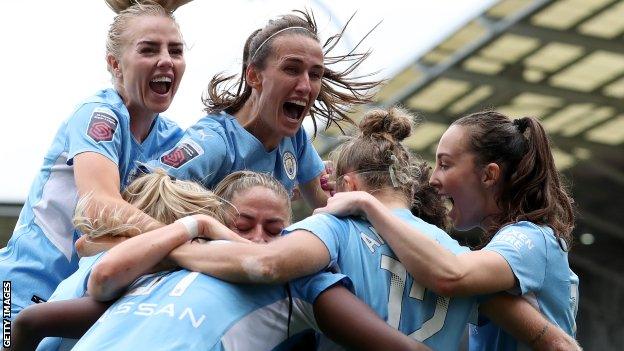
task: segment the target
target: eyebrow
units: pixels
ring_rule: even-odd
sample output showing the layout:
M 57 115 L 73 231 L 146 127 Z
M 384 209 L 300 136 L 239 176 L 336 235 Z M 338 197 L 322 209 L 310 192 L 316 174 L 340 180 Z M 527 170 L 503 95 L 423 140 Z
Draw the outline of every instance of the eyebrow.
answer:
M 449 157 L 451 157 L 451 155 L 447 153 L 443 153 L 445 152 L 436 154 L 436 158 L 440 158 L 444 156 Z
M 303 65 L 304 61 L 303 60 L 296 57 L 288 57 L 283 60 L 285 62 L 292 61 L 290 62 L 302 63 Z M 312 68 L 323 70 L 324 70 L 324 66 L 322 65 L 313 65 Z
M 285 222 L 285 220 L 281 218 L 277 217 L 273 217 L 266 220 L 266 222 L 274 223 L 277 222 Z M 255 217 L 245 213 L 241 213 L 240 212 L 239 217 L 244 217 L 245 219 L 254 220 L 255 218 Z
M 161 42 L 149 40 L 142 40 L 137 43 L 137 45 L 157 46 L 159 46 Z M 172 42 L 174 43 L 169 43 L 168 46 L 183 46 L 183 43 L 181 42 Z

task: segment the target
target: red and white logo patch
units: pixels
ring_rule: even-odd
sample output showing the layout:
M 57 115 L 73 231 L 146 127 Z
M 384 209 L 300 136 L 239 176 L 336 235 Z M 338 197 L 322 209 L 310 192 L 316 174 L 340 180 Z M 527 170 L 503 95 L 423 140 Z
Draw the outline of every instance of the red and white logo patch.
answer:
M 160 162 L 164 164 L 177 169 L 194 158 L 202 154 L 203 154 L 203 149 L 197 144 L 190 140 L 187 140 L 182 142 L 172 149 L 160 157 Z
M 111 141 L 116 130 L 118 123 L 117 119 L 113 117 L 109 114 L 105 112 L 96 110 L 92 114 L 91 119 L 88 126 L 87 135 L 97 142 L 106 141 Z

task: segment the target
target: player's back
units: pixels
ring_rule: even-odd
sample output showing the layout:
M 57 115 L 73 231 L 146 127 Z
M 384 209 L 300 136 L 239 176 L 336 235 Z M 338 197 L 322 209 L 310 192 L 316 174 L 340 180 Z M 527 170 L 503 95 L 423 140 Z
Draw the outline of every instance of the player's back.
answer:
M 132 285 L 128 293 L 115 302 L 77 344 L 74 350 L 189 350 L 193 349 L 210 350 L 271 350 L 287 338 L 289 315 L 289 303 L 284 285 L 239 285 L 227 283 L 199 273 L 185 270 L 177 270 L 143 276 Z M 315 296 L 303 296 L 301 289 L 293 288 L 294 307 L 290 331 L 291 335 L 299 331 L 293 318 L 302 318 L 300 308 L 302 301 L 314 300 Z M 341 280 L 342 276 L 335 274 L 319 283 L 328 287 Z
M 453 350 L 458 348 L 461 337 L 470 318 L 476 315 L 474 298 L 449 298 L 439 296 L 416 283 L 389 247 L 369 222 L 355 217 L 339 218 L 325 214 L 319 214 L 290 226 L 287 231 L 302 229 L 312 232 L 320 238 L 328 247 L 333 266 L 352 280 L 356 295 L 371 307 L 392 326 L 435 349 L 446 350 Z M 393 211 L 396 215 L 455 253 L 468 251 L 440 229 L 415 217 L 406 209 Z

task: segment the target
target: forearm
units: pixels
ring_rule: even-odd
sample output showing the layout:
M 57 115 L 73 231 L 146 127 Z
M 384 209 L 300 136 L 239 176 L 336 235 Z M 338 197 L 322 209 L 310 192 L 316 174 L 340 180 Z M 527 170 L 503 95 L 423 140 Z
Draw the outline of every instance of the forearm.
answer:
M 199 272 L 219 278 L 227 281 L 239 283 L 277 283 L 289 281 L 287 280 L 281 281 L 278 277 L 274 276 L 262 259 L 265 254 L 263 248 L 258 244 L 251 243 L 247 244 L 222 241 L 212 241 L 203 244 L 191 243 L 187 243 L 176 248 L 169 254 L 169 258 L 178 265 L 189 270 Z
M 134 206 L 123 200 L 119 194 L 109 194 L 102 191 L 89 193 L 84 199 L 79 200 L 85 204 L 79 204 L 74 219 L 74 225 L 82 232 L 92 238 L 106 236 L 133 236 L 165 226 Z
M 464 277 L 465 273 L 462 267 L 462 263 L 458 257 L 448 250 L 416 229 L 395 216 L 380 202 L 371 196 L 363 199 L 359 206 L 378 233 L 389 245 L 414 279 L 424 286 L 437 292 L 445 289 L 445 284 L 458 281 Z
M 137 278 L 146 273 L 163 260 L 173 249 L 189 240 L 189 236 L 186 227 L 182 224 L 177 222 L 172 224 L 144 234 L 133 237 L 112 248 L 93 269 L 88 284 L 89 294 L 99 301 L 108 301 L 120 295 L 123 290 Z
M 89 257 L 108 250 L 120 243 L 128 239 L 128 237 L 122 236 L 106 236 L 94 238 L 91 238 L 86 235 L 82 235 L 76 242 L 75 246 L 79 257 Z
M 34 350 L 42 339 L 47 336 L 63 337 L 79 339 L 101 315 L 107 309 L 110 304 L 96 301 L 89 297 L 85 297 L 79 299 L 63 301 L 56 301 L 32 305 L 20 312 L 15 320 L 12 332 L 12 346 L 11 350 Z
M 299 189 L 301 194 L 305 200 L 308 205 L 313 209 L 325 206 L 327 203 L 328 195 L 321 187 L 320 176 L 315 178 L 309 182 L 304 184 L 300 184 Z
M 332 340 L 350 349 L 363 350 L 430 350 L 426 346 L 392 328 L 365 304 L 344 287 L 334 286 L 321 294 L 314 303 L 314 315 L 320 329 Z
M 194 244 L 183 245 L 172 252 L 170 258 L 179 265 L 190 270 L 201 272 L 228 281 L 242 283 L 283 283 L 296 278 L 317 272 L 326 267 L 329 261 L 329 255 L 325 246 L 315 235 L 305 232 L 295 232 L 265 245 L 249 243 L 239 243 L 218 241 L 200 245 Z
M 521 297 L 513 296 L 505 293 L 501 293 L 490 299 L 485 303 L 481 304 L 479 311 L 519 341 L 529 346 L 535 350 L 544 351 L 567 350 L 580 350 L 580 348 L 575 340 L 561 329 L 549 321 L 537 310 Z

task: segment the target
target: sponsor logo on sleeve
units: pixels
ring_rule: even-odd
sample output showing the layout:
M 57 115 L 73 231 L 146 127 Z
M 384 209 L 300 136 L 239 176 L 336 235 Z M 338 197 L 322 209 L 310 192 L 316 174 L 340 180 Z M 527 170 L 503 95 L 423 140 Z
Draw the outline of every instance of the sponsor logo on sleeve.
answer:
M 196 143 L 190 140 L 186 140 L 181 142 L 172 149 L 168 151 L 160 157 L 160 162 L 173 168 L 179 168 L 183 165 L 195 158 L 203 154 L 203 149 Z
M 92 114 L 87 131 L 87 135 L 92 139 L 97 142 L 107 141 L 111 141 L 116 130 L 118 125 L 117 119 L 110 114 L 112 114 L 109 110 L 105 110 L 95 109 Z
M 283 155 L 283 161 L 284 169 L 287 175 L 290 180 L 294 180 L 297 174 L 297 161 L 295 157 L 292 152 L 288 151 L 286 151 Z

